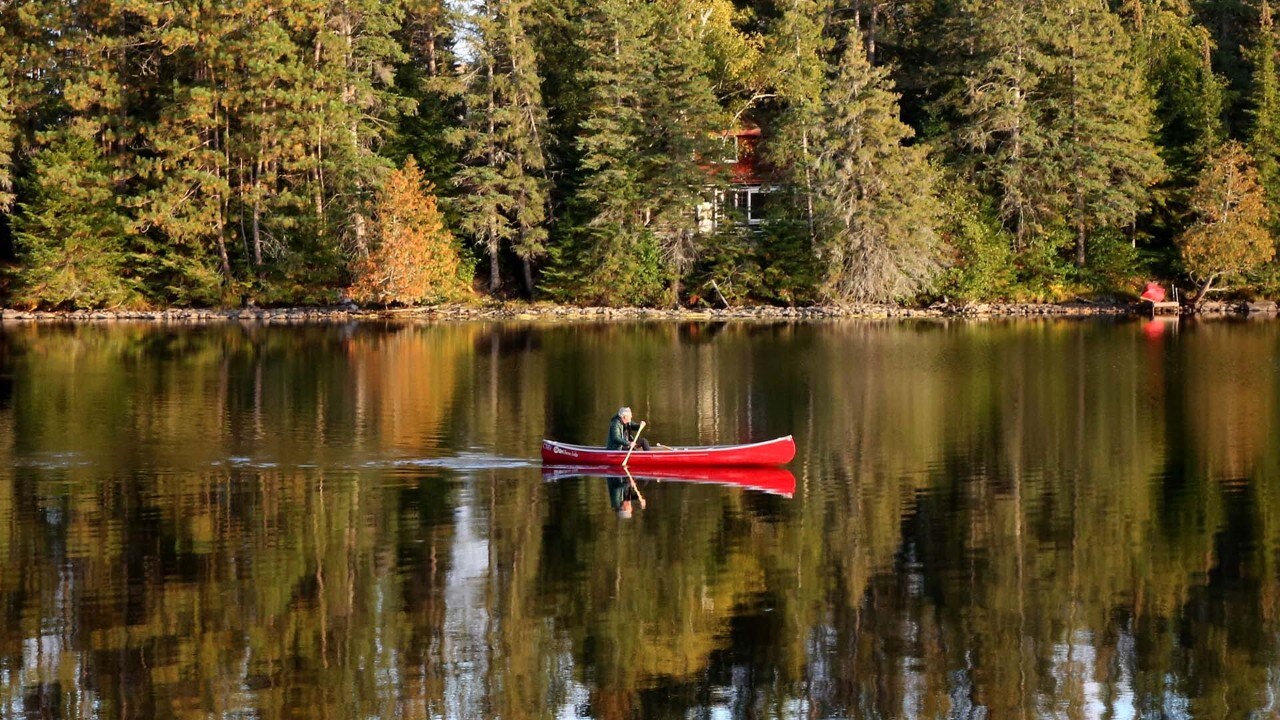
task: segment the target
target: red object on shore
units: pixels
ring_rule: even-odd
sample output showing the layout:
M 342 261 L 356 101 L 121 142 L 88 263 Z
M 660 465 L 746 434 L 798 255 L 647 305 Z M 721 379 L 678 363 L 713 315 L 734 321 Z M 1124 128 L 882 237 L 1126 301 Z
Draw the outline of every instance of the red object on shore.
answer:
M 1153 282 L 1148 282 L 1140 298 L 1156 303 L 1164 302 L 1166 297 L 1166 293 L 1164 289 L 1160 284 Z
M 781 465 L 789 462 L 795 457 L 795 445 L 792 435 L 767 441 L 740 445 L 675 447 L 632 452 L 627 467 L 634 471 L 655 470 L 677 467 L 727 466 L 760 466 Z M 542 440 L 542 461 L 547 465 L 602 466 L 621 466 L 628 454 L 624 450 L 610 451 L 600 447 L 581 446 Z
M 789 497 L 794 494 L 796 483 L 794 475 L 784 468 L 751 466 L 671 468 L 630 473 L 620 468 L 608 468 L 597 466 L 552 466 L 542 468 L 543 481 L 555 481 L 578 477 L 606 478 L 610 477 L 623 478 L 630 477 L 637 480 L 655 480 L 661 482 L 675 482 L 704 483 L 739 487 Z

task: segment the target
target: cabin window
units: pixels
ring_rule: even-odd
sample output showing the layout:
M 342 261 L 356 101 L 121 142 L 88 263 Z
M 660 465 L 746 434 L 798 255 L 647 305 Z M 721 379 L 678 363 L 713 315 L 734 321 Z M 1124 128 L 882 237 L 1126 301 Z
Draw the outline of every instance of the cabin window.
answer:
M 738 145 L 739 140 L 736 136 L 725 138 L 722 144 L 722 156 L 721 163 L 736 164 L 738 161 L 738 154 L 739 150 Z
M 745 187 L 731 190 L 729 194 L 729 206 L 741 214 L 750 225 L 757 225 L 764 221 L 767 192 L 758 187 Z

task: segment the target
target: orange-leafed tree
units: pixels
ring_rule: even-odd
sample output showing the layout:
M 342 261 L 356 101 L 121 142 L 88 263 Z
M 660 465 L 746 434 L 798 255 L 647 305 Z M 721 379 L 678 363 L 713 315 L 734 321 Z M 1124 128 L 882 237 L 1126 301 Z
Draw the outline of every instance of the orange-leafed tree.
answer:
M 431 184 L 426 182 L 415 160 L 410 156 L 402 168 L 390 173 L 379 196 L 375 210 L 374 241 L 366 257 L 358 258 L 354 267 L 355 280 L 350 290 L 351 298 L 363 303 L 413 305 L 457 299 L 465 292 L 466 284 L 460 275 L 461 263 L 453 237 L 444 225 Z
M 1269 217 L 1265 195 L 1252 159 L 1240 144 L 1233 141 L 1225 144 L 1209 158 L 1192 196 L 1192 205 L 1197 217 L 1195 223 L 1184 232 L 1178 242 L 1183 262 L 1191 278 L 1201 285 L 1196 300 L 1196 307 L 1201 306 L 1216 282 L 1224 278 L 1245 273 L 1269 261 L 1274 256 L 1274 245 L 1267 228 Z

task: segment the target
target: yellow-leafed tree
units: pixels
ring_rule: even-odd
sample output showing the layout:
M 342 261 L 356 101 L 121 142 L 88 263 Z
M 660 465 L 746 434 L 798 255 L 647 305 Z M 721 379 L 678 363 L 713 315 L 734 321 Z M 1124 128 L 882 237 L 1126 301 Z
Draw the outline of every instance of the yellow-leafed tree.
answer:
M 1247 152 L 1238 142 L 1228 142 L 1210 157 L 1192 196 L 1192 204 L 1197 216 L 1196 222 L 1184 232 L 1178 243 L 1184 265 L 1192 278 L 1201 285 L 1195 305 L 1202 304 L 1216 281 L 1222 278 L 1242 274 L 1258 267 L 1272 258 L 1275 248 L 1266 227 L 1269 220 L 1264 191 L 1259 182 L 1257 170 Z
M 452 235 L 445 227 L 431 183 L 426 182 L 415 160 L 410 156 L 402 168 L 390 174 L 380 194 L 376 207 L 374 243 L 367 256 L 357 260 L 354 269 L 355 280 L 350 290 L 351 298 L 363 303 L 414 305 L 458 299 L 465 291 L 466 287 L 460 273 L 461 262 Z

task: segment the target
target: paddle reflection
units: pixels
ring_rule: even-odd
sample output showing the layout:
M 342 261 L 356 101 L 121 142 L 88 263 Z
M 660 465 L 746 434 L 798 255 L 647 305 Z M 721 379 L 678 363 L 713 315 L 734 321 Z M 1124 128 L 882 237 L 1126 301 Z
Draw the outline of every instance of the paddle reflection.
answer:
M 664 469 L 660 471 L 629 472 L 623 468 L 557 466 L 542 468 L 543 480 L 556 481 L 569 478 L 606 478 L 609 482 L 610 499 L 615 511 L 621 510 L 621 503 L 627 500 L 641 501 L 638 483 L 653 482 L 669 482 L 702 483 L 738 487 L 789 498 L 793 496 L 796 484 L 795 476 L 787 469 L 775 467 L 699 467 Z M 632 502 L 632 511 L 638 505 L 643 508 L 644 502 Z M 615 489 L 619 501 L 614 504 Z

